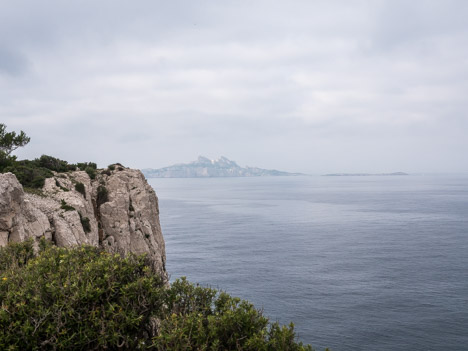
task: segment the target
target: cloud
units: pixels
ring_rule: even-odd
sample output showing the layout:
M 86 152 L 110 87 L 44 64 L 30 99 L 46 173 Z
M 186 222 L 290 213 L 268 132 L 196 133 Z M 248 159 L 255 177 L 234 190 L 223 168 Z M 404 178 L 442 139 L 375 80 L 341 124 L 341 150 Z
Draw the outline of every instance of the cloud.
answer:
M 316 173 L 336 171 L 434 171 L 441 170 L 468 171 L 462 159 L 468 143 L 462 135 L 468 125 L 466 95 L 467 87 L 468 27 L 465 23 L 468 7 L 464 1 L 355 1 L 240 2 L 140 1 L 83 1 L 78 3 L 17 1 L 3 5 L 0 17 L 0 119 L 12 129 L 22 129 L 31 135 L 33 142 L 18 154 L 23 157 L 34 157 L 47 153 L 75 161 L 92 160 L 104 165 L 118 161 L 136 167 L 158 167 L 191 160 L 199 154 L 233 157 L 241 164 Z
M 0 74 L 5 74 L 11 76 L 15 76 L 23 74 L 27 71 L 28 67 L 28 60 L 21 53 L 8 50 L 7 48 L 0 48 Z

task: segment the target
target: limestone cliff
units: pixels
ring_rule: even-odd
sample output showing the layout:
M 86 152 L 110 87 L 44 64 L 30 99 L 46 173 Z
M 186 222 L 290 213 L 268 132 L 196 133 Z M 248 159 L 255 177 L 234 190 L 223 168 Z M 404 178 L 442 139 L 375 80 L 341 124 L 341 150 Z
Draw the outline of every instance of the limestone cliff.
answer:
M 37 243 L 42 236 L 51 240 L 59 246 L 70 246 L 84 244 L 103 247 L 108 252 L 147 254 L 154 268 L 166 278 L 165 261 L 165 246 L 159 220 L 159 210 L 157 196 L 140 171 L 118 166 L 112 169 L 98 171 L 95 179 L 91 179 L 87 173 L 82 171 L 55 174 L 53 178 L 48 178 L 39 194 L 26 193 L 12 173 L 0 174 L 0 247 L 12 242 L 19 242 L 31 237 Z

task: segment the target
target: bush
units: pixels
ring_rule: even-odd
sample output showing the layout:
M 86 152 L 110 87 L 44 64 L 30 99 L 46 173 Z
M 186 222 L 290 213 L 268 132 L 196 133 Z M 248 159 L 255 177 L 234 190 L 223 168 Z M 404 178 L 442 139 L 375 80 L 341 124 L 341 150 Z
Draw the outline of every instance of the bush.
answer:
M 96 175 L 96 169 L 95 169 L 91 167 L 86 167 L 85 170 L 87 174 L 88 174 L 91 179 L 95 179 Z
M 45 179 L 53 176 L 53 173 L 49 170 L 45 168 L 39 167 L 35 165 L 34 161 L 18 161 L 12 166 L 6 167 L 3 171 L 4 173 L 9 172 L 14 173 L 20 183 L 25 187 L 36 188 L 43 188 L 45 181 Z
M 76 166 L 82 170 L 86 170 L 86 168 L 90 168 L 96 170 L 97 168 L 97 164 L 92 162 L 84 162 L 82 163 L 77 163 Z
M 45 179 L 53 176 L 52 171 L 60 173 L 77 170 L 75 169 L 79 168 L 87 172 L 91 179 L 95 179 L 97 166 L 96 163 L 88 162 L 84 163 L 72 164 L 54 157 L 46 155 L 42 155 L 41 157 L 34 160 L 25 160 L 17 161 L 15 156 L 10 156 L 0 150 L 0 173 L 12 172 L 16 176 L 23 187 L 34 188 L 42 188 L 45 182 Z M 62 190 L 69 191 L 59 185 Z
M 110 254 L 93 247 L 60 248 L 42 243 L 40 253 L 34 258 L 31 242 L 0 248 L 0 300 L 2 304 L 0 311 L 0 350 L 38 350 L 42 349 L 67 350 L 117 349 L 126 350 L 217 350 L 304 351 L 312 348 L 296 342 L 293 325 L 282 327 L 277 323 L 270 324 L 267 318 L 251 304 L 222 292 L 189 283 L 185 278 L 175 281 L 170 288 L 166 287 L 159 275 L 153 271 L 145 257 L 131 254 L 126 257 Z
M 108 197 L 108 191 L 106 187 L 102 185 L 100 185 L 97 190 L 97 197 L 96 201 L 97 207 L 100 207 L 101 205 L 109 200 Z
M 0 249 L 0 275 L 4 275 L 8 273 L 8 271 L 24 266 L 28 261 L 34 257 L 34 252 L 33 247 L 32 240 L 30 240 L 20 243 L 12 243 L 5 247 Z
M 82 194 L 85 199 L 86 199 L 86 190 L 84 184 L 80 182 L 77 182 L 75 185 L 75 190 Z
M 90 221 L 88 217 L 83 217 L 80 212 L 79 214 L 80 218 L 80 221 L 82 225 L 84 232 L 87 233 L 91 232 L 91 230 Z
M 48 247 L 35 258 L 30 260 L 22 267 L 2 275 L 0 282 L 0 299 L 3 307 L 0 311 L 0 350 L 26 350 L 51 349 L 66 350 L 119 349 L 130 350 L 147 348 L 143 342 L 151 343 L 147 336 L 150 316 L 161 309 L 163 286 L 161 279 L 151 272 L 144 258 L 131 255 L 125 258 L 108 254 L 96 248 L 86 247 L 71 249 Z
M 69 170 L 69 166 L 67 161 L 64 161 L 54 157 L 46 155 L 42 155 L 40 158 L 35 160 L 35 163 L 36 161 L 38 167 L 42 167 L 56 172 L 66 172 Z
M 2 151 L 0 151 L 0 172 L 3 173 L 5 168 L 10 167 L 14 165 L 16 161 L 16 156 L 11 156 Z
M 67 204 L 65 200 L 62 199 L 61 201 L 61 205 L 60 208 L 65 210 L 66 211 L 74 211 L 75 209 L 75 208 Z
M 89 233 L 91 230 L 91 225 L 88 217 L 83 217 L 78 211 L 78 213 L 80 216 L 80 220 L 82 227 L 83 225 L 83 230 L 85 233 Z
M 291 323 L 289 327 L 280 327 L 278 323 L 270 324 L 267 318 L 249 302 L 233 297 L 226 293 L 192 284 L 183 278 L 174 282 L 167 293 L 159 335 L 154 338 L 154 342 L 158 350 L 247 350 L 280 351 L 291 350 L 298 351 L 313 350 L 309 347 L 295 341 L 294 325 Z

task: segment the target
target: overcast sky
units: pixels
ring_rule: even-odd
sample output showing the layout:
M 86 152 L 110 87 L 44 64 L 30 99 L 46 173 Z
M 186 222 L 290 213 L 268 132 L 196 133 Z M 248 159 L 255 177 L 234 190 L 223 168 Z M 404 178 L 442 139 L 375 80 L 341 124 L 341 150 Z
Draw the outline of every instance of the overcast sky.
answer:
M 227 1 L 221 0 L 149 1 L 44 1 L 0 0 L 0 122 L 7 124 L 9 130 L 24 130 L 32 139 L 30 144 L 16 153 L 19 158 L 34 158 L 46 153 L 72 162 L 93 161 L 104 167 L 114 162 L 137 168 L 156 168 L 196 159 L 199 154 L 215 159 L 223 155 L 244 165 L 316 174 L 334 172 L 468 172 L 468 0 L 309 1 Z

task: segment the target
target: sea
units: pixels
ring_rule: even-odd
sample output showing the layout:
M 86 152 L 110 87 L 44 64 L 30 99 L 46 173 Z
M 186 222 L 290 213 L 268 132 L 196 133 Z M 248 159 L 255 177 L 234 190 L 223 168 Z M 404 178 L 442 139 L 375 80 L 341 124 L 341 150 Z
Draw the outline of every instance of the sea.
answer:
M 193 282 L 223 290 L 254 303 L 271 320 L 286 324 L 294 322 L 298 340 L 310 344 L 318 351 L 327 347 L 334 351 L 357 350 L 468 350 L 468 175 L 456 175 L 356 176 L 308 176 L 286 177 L 161 179 L 149 179 L 159 198 L 160 218 L 166 245 L 167 267 L 172 281 L 182 276 Z

